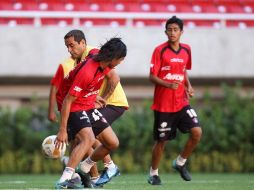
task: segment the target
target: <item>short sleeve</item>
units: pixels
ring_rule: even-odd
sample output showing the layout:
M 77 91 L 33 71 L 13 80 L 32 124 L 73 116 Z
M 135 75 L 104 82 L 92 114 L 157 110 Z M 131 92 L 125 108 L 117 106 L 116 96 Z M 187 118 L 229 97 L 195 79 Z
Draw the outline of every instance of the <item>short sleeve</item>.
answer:
M 152 74 L 156 76 L 158 76 L 159 70 L 160 70 L 161 62 L 160 52 L 161 52 L 159 48 L 156 48 L 153 53 L 152 56 L 150 66 L 150 74 Z
M 187 47 L 188 51 L 189 58 L 188 61 L 186 65 L 186 69 L 189 70 L 191 70 L 192 66 L 192 60 L 191 49 L 188 45 L 188 49 Z
M 59 88 L 62 82 L 64 77 L 64 73 L 63 68 L 61 63 L 58 67 L 58 68 L 55 74 L 50 83 L 52 83 L 50 84 L 56 86 L 57 90 Z

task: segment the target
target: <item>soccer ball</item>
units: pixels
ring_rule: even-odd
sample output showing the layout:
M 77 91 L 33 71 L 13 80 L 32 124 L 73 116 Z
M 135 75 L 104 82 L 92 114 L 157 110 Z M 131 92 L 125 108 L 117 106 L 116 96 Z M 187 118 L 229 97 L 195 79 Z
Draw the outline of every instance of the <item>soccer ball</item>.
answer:
M 53 159 L 59 158 L 63 156 L 64 156 L 66 149 L 66 145 L 64 142 L 63 147 L 62 149 L 60 146 L 60 149 L 55 148 L 55 144 L 54 142 L 57 137 L 56 135 L 52 135 L 47 137 L 43 140 L 42 145 L 42 151 L 46 157 L 51 158 L 55 158 Z

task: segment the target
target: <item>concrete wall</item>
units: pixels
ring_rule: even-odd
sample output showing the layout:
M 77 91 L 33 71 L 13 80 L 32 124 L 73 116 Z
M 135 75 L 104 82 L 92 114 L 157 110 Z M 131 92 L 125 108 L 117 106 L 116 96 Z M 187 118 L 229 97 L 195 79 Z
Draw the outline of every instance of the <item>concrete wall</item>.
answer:
M 182 37 L 182 42 L 187 43 L 192 46 L 193 62 L 193 69 L 189 72 L 190 76 L 197 77 L 254 77 L 254 52 L 252 46 L 254 43 L 254 30 L 224 29 L 225 30 L 203 29 L 193 29 L 185 31 Z M 69 55 L 63 41 L 64 35 L 73 28 L 63 28 L 49 27 L 41 28 L 25 27 L 9 28 L 1 26 L 0 31 L 0 76 L 50 76 L 54 74 L 59 62 Z M 84 29 L 87 38 L 88 44 L 97 46 L 105 42 L 105 40 L 115 36 L 121 37 L 128 47 L 128 54 L 124 63 L 118 67 L 118 71 L 121 76 L 130 77 L 146 77 L 149 72 L 150 57 L 155 46 L 167 40 L 162 27 L 137 29 L 139 28 L 116 28 L 116 29 L 104 27 L 96 28 Z

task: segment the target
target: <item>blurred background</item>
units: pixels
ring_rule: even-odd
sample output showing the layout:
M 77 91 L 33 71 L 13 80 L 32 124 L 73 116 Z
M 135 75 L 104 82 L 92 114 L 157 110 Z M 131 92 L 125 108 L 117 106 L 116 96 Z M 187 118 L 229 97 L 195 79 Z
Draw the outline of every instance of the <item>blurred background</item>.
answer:
M 195 90 L 195 97 L 190 101 L 198 113 L 203 129 L 203 137 L 199 146 L 188 162 L 191 172 L 254 172 L 254 101 L 254 53 L 252 47 L 254 43 L 254 0 L 0 0 L 0 145 L 0 173 L 59 173 L 62 168 L 59 160 L 46 159 L 41 153 L 41 143 L 44 138 L 57 132 L 58 124 L 48 122 L 47 117 L 47 109 L 50 81 L 56 70 L 59 63 L 69 56 L 64 43 L 64 34 L 73 29 L 82 29 L 86 36 L 88 45 L 99 46 L 112 37 L 121 37 L 128 47 L 128 53 L 124 63 L 117 68 L 124 89 L 131 107 L 113 126 L 120 140 L 120 148 L 113 153 L 113 158 L 123 172 L 145 172 L 150 167 L 151 153 L 153 142 L 152 134 L 153 122 L 153 114 L 150 108 L 153 95 L 153 86 L 148 79 L 151 54 L 157 45 L 167 40 L 165 33 L 165 21 L 174 15 L 184 20 L 184 32 L 181 42 L 191 45 L 193 66 L 189 74 L 191 82 Z M 171 171 L 170 164 L 183 146 L 187 135 L 179 135 L 176 140 L 168 143 L 160 167 L 163 172 Z

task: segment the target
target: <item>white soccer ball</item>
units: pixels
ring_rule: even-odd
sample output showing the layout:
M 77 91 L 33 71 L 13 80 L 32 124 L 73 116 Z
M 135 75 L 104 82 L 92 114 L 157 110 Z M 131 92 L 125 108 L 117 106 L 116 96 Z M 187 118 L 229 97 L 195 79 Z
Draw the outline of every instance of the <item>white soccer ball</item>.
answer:
M 62 148 L 58 149 L 55 146 L 55 140 L 57 137 L 56 135 L 52 135 L 47 137 L 43 140 L 42 145 L 42 151 L 46 157 L 53 158 L 55 159 L 64 156 L 66 149 L 66 144 L 64 143 Z

